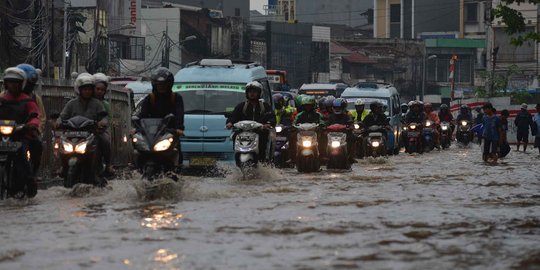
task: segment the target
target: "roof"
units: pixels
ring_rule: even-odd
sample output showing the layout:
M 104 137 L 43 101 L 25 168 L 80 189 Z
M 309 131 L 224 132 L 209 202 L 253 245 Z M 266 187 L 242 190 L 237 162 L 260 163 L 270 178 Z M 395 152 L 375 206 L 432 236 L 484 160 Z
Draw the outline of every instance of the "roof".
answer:
M 198 65 L 187 67 L 180 70 L 175 77 L 175 82 L 204 82 L 227 83 L 247 83 L 257 79 L 265 78 L 267 77 L 265 69 L 260 66 L 250 66 L 249 68 L 244 64 L 235 64 L 233 68 L 218 66 L 212 66 L 202 67 Z
M 349 55 L 344 57 L 345 60 L 351 63 L 364 64 L 373 64 L 378 62 L 375 60 L 370 59 L 368 56 L 358 53 L 353 53 Z
M 330 53 L 333 54 L 351 54 L 352 52 L 352 51 L 345 47 L 335 42 L 331 42 L 330 45 Z
M 346 89 L 345 90 L 342 94 L 341 96 L 345 98 L 348 97 L 388 97 L 393 94 L 397 94 L 397 90 L 393 87 L 391 86 L 389 87 L 381 87 L 376 89 L 374 88 L 364 88 L 350 87 Z
M 301 90 L 333 90 L 337 88 L 337 86 L 336 84 L 326 83 L 315 83 L 313 84 L 303 84 L 300 89 Z
M 485 40 L 475 39 L 451 39 L 439 38 L 437 39 L 426 39 L 425 41 L 426 47 L 437 48 L 485 48 L 486 46 L 486 42 Z

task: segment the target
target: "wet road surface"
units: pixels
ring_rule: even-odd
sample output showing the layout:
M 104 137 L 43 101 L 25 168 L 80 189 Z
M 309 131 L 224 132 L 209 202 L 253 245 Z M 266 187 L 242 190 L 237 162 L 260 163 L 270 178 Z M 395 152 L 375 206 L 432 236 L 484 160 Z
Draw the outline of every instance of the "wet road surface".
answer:
M 81 190 L 78 196 L 60 186 L 41 191 L 35 199 L 23 201 L 8 200 L 0 202 L 0 269 L 465 269 L 540 269 L 540 159 L 535 149 L 527 154 L 513 152 L 496 166 L 482 164 L 478 145 L 468 149 L 453 149 L 421 155 L 402 154 L 385 159 L 367 159 L 355 164 L 351 172 L 323 172 L 315 174 L 299 174 L 293 169 L 260 168 L 258 179 L 243 181 L 237 171 L 224 178 L 183 177 L 183 190 L 170 199 L 146 201 L 136 194 L 141 181 L 130 179 L 111 181 L 109 188 Z

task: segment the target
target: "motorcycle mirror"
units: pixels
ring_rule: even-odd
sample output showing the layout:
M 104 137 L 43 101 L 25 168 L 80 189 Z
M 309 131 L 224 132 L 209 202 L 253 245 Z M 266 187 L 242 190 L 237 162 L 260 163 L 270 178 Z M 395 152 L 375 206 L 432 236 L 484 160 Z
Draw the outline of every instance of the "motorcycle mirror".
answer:
M 131 118 L 132 122 L 137 122 L 141 119 L 137 116 L 132 116 Z

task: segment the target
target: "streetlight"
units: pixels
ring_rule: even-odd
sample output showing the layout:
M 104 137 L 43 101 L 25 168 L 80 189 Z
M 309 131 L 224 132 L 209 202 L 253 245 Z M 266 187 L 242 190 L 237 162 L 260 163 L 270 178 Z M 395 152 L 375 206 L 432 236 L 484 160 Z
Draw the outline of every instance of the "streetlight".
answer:
M 424 101 L 425 88 L 426 72 L 426 61 L 429 60 L 436 58 L 437 58 L 437 55 L 430 55 L 430 56 L 426 58 L 424 55 L 423 59 L 423 71 L 422 86 L 420 100 L 423 101 Z

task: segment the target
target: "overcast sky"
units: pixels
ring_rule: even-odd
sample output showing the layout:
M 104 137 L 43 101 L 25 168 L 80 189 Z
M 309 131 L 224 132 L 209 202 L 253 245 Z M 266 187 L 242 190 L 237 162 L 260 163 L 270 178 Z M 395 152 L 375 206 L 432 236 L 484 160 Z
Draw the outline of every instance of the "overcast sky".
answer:
M 250 0 L 250 10 L 257 10 L 262 13 L 264 14 L 263 6 L 268 3 L 268 0 Z

